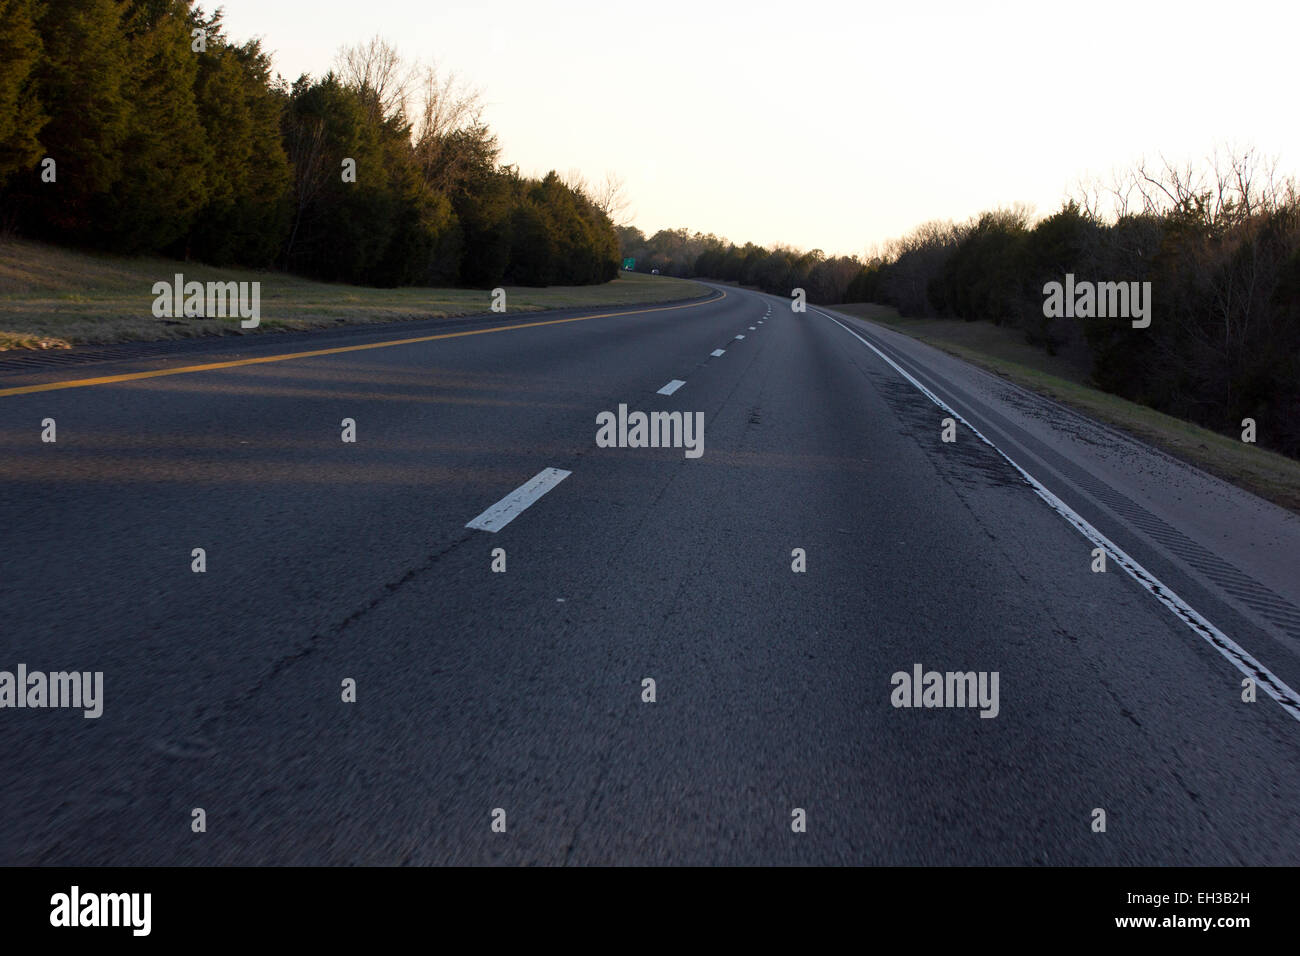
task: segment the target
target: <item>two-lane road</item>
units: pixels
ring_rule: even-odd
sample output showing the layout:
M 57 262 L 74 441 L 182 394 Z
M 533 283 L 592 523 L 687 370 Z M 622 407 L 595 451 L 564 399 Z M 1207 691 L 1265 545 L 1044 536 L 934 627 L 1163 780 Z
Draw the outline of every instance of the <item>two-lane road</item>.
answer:
M 0 669 L 103 671 L 103 716 L 54 709 L 0 709 L 0 863 L 1001 863 L 1300 863 L 1300 723 L 1287 701 L 1300 682 L 1300 523 L 1288 515 L 920 345 L 844 316 L 733 288 L 710 301 L 626 311 L 498 317 L 305 339 L 257 338 L 90 366 L 0 371 Z M 630 411 L 702 414 L 703 450 L 598 446 L 598 415 Z M 974 707 L 897 707 L 893 674 L 921 669 L 998 675 L 995 716 Z M 1178 614 L 1171 593 L 1259 666 L 1258 701 L 1242 702 L 1242 658 Z M 1113 561 L 1099 574 L 1083 524 L 1104 537 L 1151 578 L 1145 585 Z M 499 503 L 500 531 L 468 526 Z M 56 420 L 57 442 L 41 442 L 43 419 Z M 205 549 L 206 571 L 192 571 L 193 549 Z M 205 810 L 206 833 L 192 830 L 193 809 Z M 1017 465 L 1062 506 L 1053 509 Z M 953 412 L 956 441 L 941 440 Z

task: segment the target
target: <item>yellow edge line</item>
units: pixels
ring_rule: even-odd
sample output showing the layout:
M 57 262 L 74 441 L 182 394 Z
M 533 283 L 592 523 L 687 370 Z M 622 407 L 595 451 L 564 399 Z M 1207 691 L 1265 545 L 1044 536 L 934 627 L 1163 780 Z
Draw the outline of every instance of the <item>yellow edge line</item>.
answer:
M 724 290 L 719 298 L 712 297 L 694 303 L 519 324 L 489 328 L 436 334 L 427 336 L 258 357 L 231 361 L 50 383 L 0 389 L 0 397 L 102 385 L 174 375 L 192 373 L 389 347 L 453 338 L 597 319 L 683 309 L 718 301 L 727 295 Z

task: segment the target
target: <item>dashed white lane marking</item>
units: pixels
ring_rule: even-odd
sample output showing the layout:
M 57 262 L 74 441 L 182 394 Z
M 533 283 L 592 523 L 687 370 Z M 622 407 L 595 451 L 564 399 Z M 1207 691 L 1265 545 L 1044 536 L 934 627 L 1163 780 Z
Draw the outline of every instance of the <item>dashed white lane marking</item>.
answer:
M 1249 653 L 1189 605 L 1167 586 L 1058 498 L 963 417 L 874 345 L 847 326 L 821 310 L 813 309 L 852 335 L 874 352 L 935 404 L 952 416 L 1014 467 L 1039 497 L 1093 543 L 1102 548 L 1132 577 L 1239 670 L 1255 681 L 1295 719 L 1300 720 L 1300 695 Z
M 716 349 L 711 352 L 712 357 L 717 357 L 721 356 L 725 354 L 725 350 L 721 349 Z
M 657 391 L 657 394 L 664 395 L 671 395 L 686 383 L 682 380 L 672 380 Z
M 494 533 L 500 530 L 564 479 L 570 475 L 569 471 L 553 468 L 546 468 L 527 482 L 516 489 L 468 523 L 465 527 Z
M 737 334 L 734 339 L 742 340 L 746 337 L 742 334 Z
M 756 327 L 752 326 L 747 328 L 751 331 L 757 330 L 756 329 Z

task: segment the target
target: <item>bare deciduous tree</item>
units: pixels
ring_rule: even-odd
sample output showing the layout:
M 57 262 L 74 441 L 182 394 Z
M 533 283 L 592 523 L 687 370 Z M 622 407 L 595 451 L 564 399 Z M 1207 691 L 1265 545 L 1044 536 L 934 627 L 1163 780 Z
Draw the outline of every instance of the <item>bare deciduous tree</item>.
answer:
M 629 212 L 630 204 L 624 179 L 613 171 L 608 171 L 602 183 L 595 189 L 595 195 L 591 197 L 596 206 L 617 226 L 626 225 L 630 220 Z
M 454 71 L 442 75 L 436 66 L 431 64 L 422 68 L 419 79 L 420 97 L 420 109 L 416 119 L 415 134 L 417 142 L 427 138 L 445 137 L 456 131 L 477 125 L 481 122 L 483 108 L 481 92 L 463 81 Z
M 591 188 L 588 180 L 581 170 L 576 167 L 572 167 L 562 173 L 558 174 L 561 182 L 570 189 L 591 199 Z
M 631 217 L 627 215 L 631 203 L 626 194 L 626 184 L 622 177 L 612 171 L 607 171 L 602 182 L 593 184 L 582 171 L 574 167 L 560 174 L 560 180 L 568 187 L 586 198 L 610 219 L 611 223 L 616 226 L 628 225 Z
M 416 156 L 426 182 L 435 189 L 445 193 L 453 192 L 473 163 L 486 161 L 494 164 L 496 160 L 496 140 L 482 123 L 483 105 L 480 91 L 463 82 L 454 71 L 442 75 L 433 64 L 422 68 L 419 85 L 420 104 L 413 131 Z
M 287 129 L 286 145 L 288 157 L 294 168 L 294 216 L 293 225 L 283 254 L 287 257 L 293 253 L 305 210 L 323 187 L 329 172 L 324 164 L 325 122 L 319 117 L 302 117 L 291 122 Z
M 342 83 L 358 90 L 363 96 L 370 121 L 399 117 L 406 113 L 408 99 L 420 73 L 420 67 L 403 59 L 398 50 L 378 35 L 364 43 L 340 49 L 335 60 L 335 71 Z
M 1081 179 L 1069 196 L 1077 202 L 1086 216 L 1100 223 L 1113 222 L 1133 214 L 1161 216 L 1176 210 L 1196 217 L 1219 230 L 1285 206 L 1296 185 L 1292 179 L 1280 176 L 1278 158 L 1261 156 L 1255 147 L 1219 147 L 1201 162 L 1174 163 L 1162 155 L 1154 163 L 1144 158 L 1127 170 L 1112 170 L 1109 182 L 1104 187 L 1099 179 Z

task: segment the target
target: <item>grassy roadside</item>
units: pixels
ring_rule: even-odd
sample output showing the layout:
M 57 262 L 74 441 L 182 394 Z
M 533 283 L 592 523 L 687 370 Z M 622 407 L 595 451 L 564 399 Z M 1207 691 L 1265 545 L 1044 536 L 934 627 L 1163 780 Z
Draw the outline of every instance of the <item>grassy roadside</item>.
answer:
M 835 305 L 836 310 L 875 321 L 963 359 L 1001 377 L 1121 429 L 1161 450 L 1300 515 L 1300 462 L 1114 396 L 1089 385 L 1088 370 L 1065 358 L 1049 355 L 1024 341 L 1020 332 L 983 322 L 902 317 L 894 309 L 872 304 Z
M 274 272 L 218 268 L 157 258 L 132 258 L 78 251 L 26 240 L 0 240 L 0 349 L 41 349 L 229 334 L 248 334 L 447 317 L 489 311 L 491 296 L 486 290 L 427 288 L 377 289 L 319 282 Z M 695 282 L 627 272 L 612 282 L 590 287 L 506 288 L 508 314 L 557 308 L 648 304 L 704 295 L 708 290 Z M 160 319 L 152 316 L 153 283 L 170 281 L 178 271 L 189 281 L 260 281 L 261 324 L 255 331 L 243 332 L 236 317 L 220 319 Z

